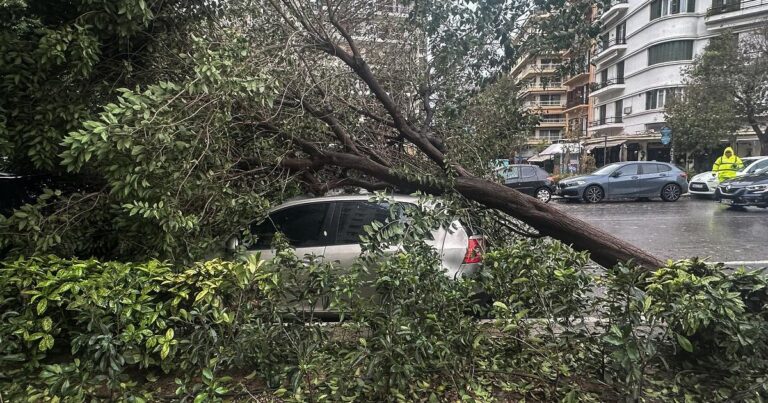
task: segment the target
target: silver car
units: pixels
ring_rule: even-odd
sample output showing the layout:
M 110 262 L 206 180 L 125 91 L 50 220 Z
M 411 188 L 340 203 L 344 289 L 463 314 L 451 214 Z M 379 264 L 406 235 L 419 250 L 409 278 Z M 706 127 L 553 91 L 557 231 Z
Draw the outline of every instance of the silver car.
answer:
M 678 200 L 688 189 L 687 174 L 672 164 L 660 162 L 635 161 L 610 164 L 603 167 L 588 175 L 571 178 L 561 181 L 558 185 L 557 194 L 565 198 L 581 200 L 591 203 L 596 203 L 606 199 L 642 198 L 659 197 L 664 201 L 673 202 Z
M 275 256 L 275 251 L 271 248 L 272 240 L 277 232 L 283 233 L 286 237 L 298 256 L 308 259 L 313 256 L 326 261 L 335 262 L 342 267 L 350 267 L 361 254 L 359 237 L 364 234 L 364 226 L 376 221 L 384 222 L 389 216 L 389 203 L 372 203 L 368 195 L 349 195 L 306 199 L 284 203 L 270 211 L 267 219 L 251 227 L 251 234 L 257 237 L 255 244 L 250 246 L 249 253 L 260 252 L 262 259 L 268 260 Z M 433 232 L 431 238 L 425 241 L 436 249 L 440 256 L 444 273 L 451 278 L 472 275 L 479 270 L 484 246 L 482 236 L 474 234 L 457 220 L 452 223 L 449 228 L 441 228 Z M 395 203 L 418 204 L 418 198 L 407 196 L 395 196 L 390 199 Z M 389 250 L 393 253 L 398 249 L 393 248 Z

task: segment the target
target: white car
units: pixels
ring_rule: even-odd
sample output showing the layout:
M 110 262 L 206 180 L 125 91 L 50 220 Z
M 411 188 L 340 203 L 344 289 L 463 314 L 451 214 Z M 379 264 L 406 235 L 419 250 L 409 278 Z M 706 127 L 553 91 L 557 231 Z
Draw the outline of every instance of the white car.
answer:
M 712 171 L 701 173 L 692 177 L 689 184 L 689 193 L 696 196 L 714 196 L 715 191 L 720 182 L 717 173 Z M 742 176 L 756 171 L 760 169 L 768 167 L 768 157 L 762 156 L 757 156 L 755 157 L 747 157 L 741 158 L 745 166 L 745 168 L 737 173 L 737 176 Z

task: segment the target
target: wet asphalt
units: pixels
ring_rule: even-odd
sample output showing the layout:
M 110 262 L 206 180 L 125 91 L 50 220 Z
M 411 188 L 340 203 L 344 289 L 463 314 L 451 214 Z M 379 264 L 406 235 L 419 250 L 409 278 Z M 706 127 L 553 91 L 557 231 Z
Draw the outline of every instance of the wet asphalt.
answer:
M 677 259 L 693 257 L 707 258 L 711 261 L 756 267 L 768 267 L 768 209 L 751 208 L 741 209 L 729 208 L 711 200 L 683 197 L 679 201 L 671 203 L 660 201 L 627 201 L 605 202 L 598 204 L 575 203 L 553 198 L 551 202 L 558 208 L 607 231 L 617 237 L 630 242 L 664 259 Z

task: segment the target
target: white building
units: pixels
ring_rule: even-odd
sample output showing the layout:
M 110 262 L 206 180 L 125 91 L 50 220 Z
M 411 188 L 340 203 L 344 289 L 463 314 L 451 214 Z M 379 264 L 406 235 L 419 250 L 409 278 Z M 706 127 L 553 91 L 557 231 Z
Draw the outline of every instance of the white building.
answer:
M 768 16 L 768 0 L 616 0 L 599 16 L 603 28 L 592 60 L 596 67 L 595 82 L 592 87 L 594 114 L 588 129 L 588 139 L 585 143 L 586 149 L 591 151 L 600 166 L 605 155 L 609 162 L 624 160 L 670 160 L 669 147 L 662 144 L 660 130 L 664 125 L 664 104 L 670 93 L 681 89 L 684 68 L 690 65 L 694 56 L 703 51 L 709 39 L 725 29 L 731 29 L 737 33 L 749 30 Z M 758 147 L 755 139 L 745 138 L 739 146 Z

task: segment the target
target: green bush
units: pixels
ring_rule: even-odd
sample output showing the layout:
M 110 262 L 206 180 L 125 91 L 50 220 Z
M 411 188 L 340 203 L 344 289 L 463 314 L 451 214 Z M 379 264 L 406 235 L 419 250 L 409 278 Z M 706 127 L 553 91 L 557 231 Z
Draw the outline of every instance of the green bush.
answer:
M 363 242 L 364 256 L 350 271 L 317 261 L 306 264 L 278 239 L 276 257 L 267 263 L 255 257 L 230 262 L 214 260 L 179 269 L 162 262 L 124 263 L 37 257 L 6 262 L 0 267 L 0 390 L 5 401 L 67 401 L 98 400 L 145 401 L 168 399 L 207 401 L 248 399 L 252 394 L 289 401 L 616 401 L 760 401 L 767 396 L 767 281 L 762 272 L 732 272 L 695 261 L 679 261 L 653 272 L 639 272 L 625 265 L 601 272 L 589 266 L 587 256 L 548 240 L 521 241 L 488 251 L 482 278 L 454 281 L 443 275 L 436 252 L 418 239 L 442 218 L 417 218 L 370 228 Z M 483 320 L 472 299 L 480 283 L 495 296 L 491 321 Z M 339 323 L 330 325 L 317 320 L 316 308 L 322 306 L 339 312 Z M 400 244 L 398 253 L 384 253 L 385 245 Z

